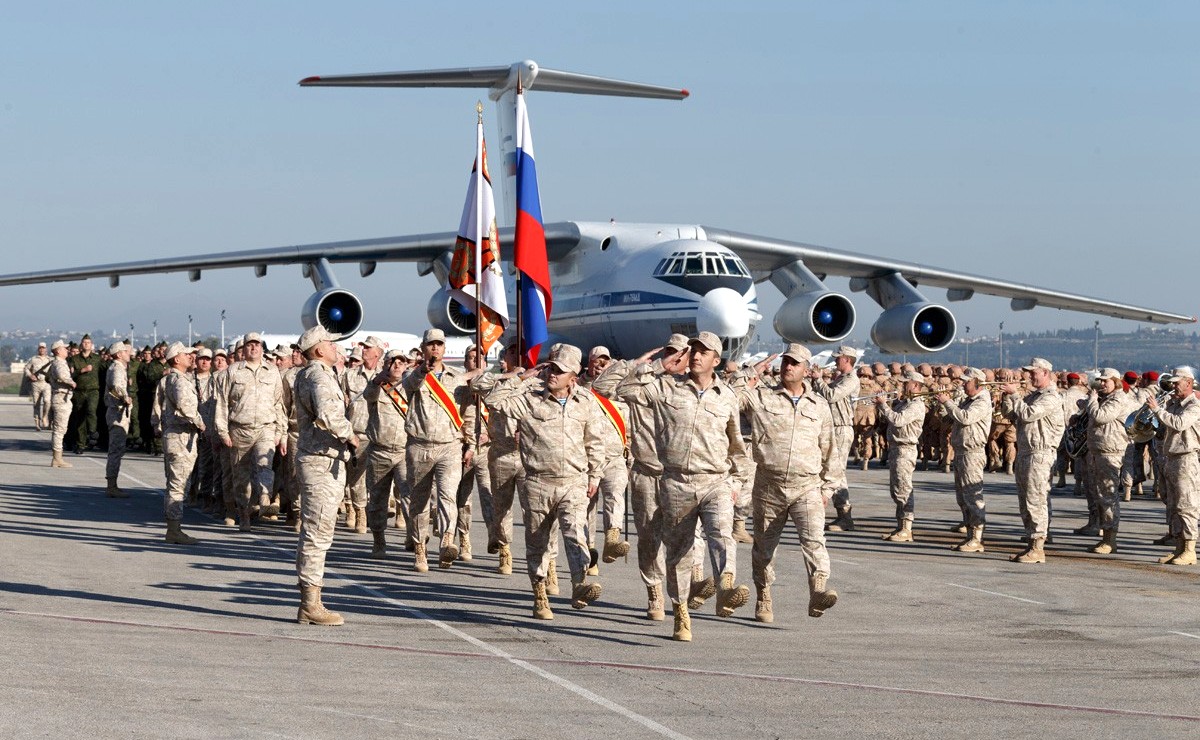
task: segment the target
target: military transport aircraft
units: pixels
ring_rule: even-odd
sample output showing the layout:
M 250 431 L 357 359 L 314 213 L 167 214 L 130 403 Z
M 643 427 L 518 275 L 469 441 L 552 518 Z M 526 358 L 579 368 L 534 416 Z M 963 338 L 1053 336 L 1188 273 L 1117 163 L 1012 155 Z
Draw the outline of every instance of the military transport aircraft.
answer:
M 585 348 L 606 344 L 617 356 L 634 357 L 661 342 L 667 330 L 687 334 L 709 329 L 723 338 L 726 357 L 741 358 L 760 320 L 755 285 L 768 280 L 787 298 L 773 318 L 773 329 L 786 340 L 805 343 L 835 342 L 851 334 L 855 324 L 854 304 L 822 283 L 827 275 L 849 276 L 851 292 L 864 292 L 884 310 L 871 329 L 872 341 L 883 351 L 913 353 L 938 351 L 952 344 L 957 324 L 951 311 L 922 294 L 918 285 L 945 289 L 948 302 L 967 300 L 977 293 L 1010 298 L 1013 311 L 1049 307 L 1155 323 L 1190 323 L 1195 317 L 863 254 L 693 224 L 628 224 L 564 221 L 544 225 L 554 299 L 549 328 L 553 340 L 563 337 Z M 281 247 L 50 270 L 0 276 L 0 286 L 104 278 L 115 288 L 123 275 L 185 271 L 192 282 L 206 270 L 249 266 L 261 278 L 272 265 L 299 264 L 316 289 L 301 310 L 305 328 L 320 323 L 340 337 L 350 336 L 362 326 L 363 306 L 355 295 L 339 286 L 332 269 L 334 263 L 355 263 L 364 278 L 382 261 L 412 261 L 421 275 L 434 274 L 441 285 L 429 302 L 428 317 L 432 325 L 462 336 L 474 332 L 474 318 L 449 296 L 446 286 L 456 234 L 449 232 Z M 515 106 L 519 85 L 523 90 L 683 100 L 688 91 L 543 68 L 528 60 L 501 66 L 305 78 L 301 86 L 485 88 L 499 107 L 504 201 L 510 224 L 514 216 Z M 511 261 L 513 230 L 501 229 L 502 260 Z

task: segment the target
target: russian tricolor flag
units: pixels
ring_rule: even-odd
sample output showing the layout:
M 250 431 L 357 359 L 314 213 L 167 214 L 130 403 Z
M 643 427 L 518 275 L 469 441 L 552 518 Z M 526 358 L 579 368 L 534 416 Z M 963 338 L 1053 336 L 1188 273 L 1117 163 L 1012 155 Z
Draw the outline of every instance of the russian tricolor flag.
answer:
M 523 93 L 518 89 L 516 105 L 516 216 L 514 243 L 514 264 L 522 276 L 518 297 L 521 319 L 522 344 L 529 367 L 537 364 L 541 345 L 548 340 L 548 320 L 551 314 L 552 298 L 545 237 L 536 172 L 533 143 Z

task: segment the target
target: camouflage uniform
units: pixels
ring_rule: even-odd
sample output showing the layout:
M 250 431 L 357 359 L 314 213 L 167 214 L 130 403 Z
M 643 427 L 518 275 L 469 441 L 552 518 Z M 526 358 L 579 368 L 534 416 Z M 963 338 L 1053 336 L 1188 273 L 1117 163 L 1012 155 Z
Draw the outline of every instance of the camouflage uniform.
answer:
M 819 378 L 812 381 L 813 391 L 818 395 L 828 401 L 833 419 L 833 450 L 830 468 L 833 478 L 832 489 L 832 503 L 839 513 L 850 508 L 849 494 L 846 476 L 846 470 L 849 453 L 854 441 L 854 413 L 850 399 L 860 394 L 861 384 L 857 374 L 852 371 L 839 375 L 830 382 Z
M 853 426 L 855 437 L 853 449 L 862 466 L 866 470 L 866 465 L 878 452 L 876 448 L 877 432 L 877 416 L 873 399 L 864 399 L 853 404 Z M 860 379 L 860 387 L 859 396 L 870 396 L 883 391 L 882 387 L 870 378 Z
M 625 499 L 629 481 L 628 432 L 629 409 L 626 404 L 618 400 L 608 399 L 620 417 L 619 421 L 626 428 L 623 435 L 605 410 L 600 407 L 600 413 L 605 422 L 600 431 L 605 447 L 605 455 L 598 494 L 588 502 L 587 541 L 591 547 L 594 542 L 596 511 L 601 513 L 601 533 L 614 529 L 623 530 L 626 516 Z M 594 392 L 591 380 L 581 380 L 579 385 L 590 393 Z M 615 560 L 606 557 L 606 563 Z
M 1170 518 L 1170 531 L 1176 538 L 1194 543 L 1197 538 L 1197 518 L 1200 514 L 1200 400 L 1191 394 L 1181 401 L 1174 395 L 1154 413 L 1166 431 L 1161 442 L 1162 478 L 1165 485 L 1164 498 Z
M 359 439 L 360 454 L 350 460 L 347 466 L 347 482 L 351 504 L 358 510 L 367 508 L 368 502 L 367 483 L 366 478 L 368 459 L 366 452 L 368 441 L 367 429 L 369 418 L 368 403 L 364 394 L 378 369 L 372 371 L 361 365 L 347 370 L 340 377 L 343 393 L 348 402 L 347 415 Z
M 221 440 L 233 442 L 228 451 L 232 479 L 229 484 L 233 499 L 241 511 L 243 529 L 247 527 L 252 506 L 269 504 L 273 485 L 272 462 L 275 449 L 287 431 L 287 419 L 283 412 L 282 381 L 278 368 L 264 360 L 256 367 L 245 361 L 234 362 L 226 370 L 226 376 L 216 389 L 215 420 L 216 431 Z
M 1087 399 L 1086 412 L 1088 417 L 1087 452 L 1090 487 L 1093 491 L 1099 528 L 1105 532 L 1118 530 L 1120 522 L 1120 497 L 1118 493 L 1121 480 L 1121 473 L 1126 451 L 1130 444 L 1124 425 L 1126 417 L 1138 408 L 1132 396 L 1118 386 L 1115 392 L 1102 397 L 1092 393 Z
M 142 365 L 137 378 L 139 417 L 139 427 L 147 452 L 153 452 L 157 453 L 161 451 L 161 440 L 153 435 L 152 413 L 156 390 L 162 378 L 169 369 L 160 356 Z
M 50 366 L 54 358 L 50 355 L 36 355 L 27 362 L 24 373 L 31 383 L 31 390 L 35 427 L 40 430 L 48 427 L 49 423 L 50 403 L 50 385 L 46 378 Z
M 1006 395 L 1003 401 L 1004 413 L 1015 420 L 1017 437 L 1016 479 L 1021 516 L 1029 538 L 1044 541 L 1048 534 L 1050 514 L 1049 509 L 1050 476 L 1064 428 L 1062 394 L 1052 385 L 1042 390 L 1035 390 L 1022 398 L 1015 393 Z
M 131 404 L 126 365 L 118 360 L 114 360 L 109 367 L 106 377 L 105 393 L 106 413 L 106 423 L 109 428 L 109 433 L 106 468 L 106 478 L 111 481 L 119 476 L 122 457 L 125 452 L 130 415 Z
M 896 507 L 896 519 L 900 528 L 904 528 L 907 521 L 909 530 L 914 519 L 915 498 L 913 494 L 912 474 L 916 466 L 918 444 L 921 438 L 927 409 L 923 399 L 901 399 L 890 405 L 885 404 L 878 407 L 881 418 L 887 422 L 887 432 L 889 448 L 889 483 L 891 495 Z
M 288 419 L 287 430 L 287 452 L 277 469 L 275 485 L 281 506 L 288 505 L 288 520 L 299 526 L 299 518 L 300 504 L 296 482 L 296 447 L 298 443 L 299 432 L 295 417 L 294 398 L 296 381 L 304 366 L 298 365 L 289 368 L 282 373 L 282 400 L 284 412 Z
M 986 447 L 992 416 L 991 396 L 986 390 L 982 390 L 973 397 L 963 393 L 959 399 L 952 398 L 942 405 L 946 416 L 953 421 L 950 440 L 954 452 L 953 465 L 957 503 L 962 513 L 964 523 L 970 528 L 983 527 L 986 519 L 983 492 L 983 479 L 986 462 Z
M 56 357 L 52 362 L 47 373 L 47 378 L 51 387 L 50 401 L 51 411 L 50 421 L 51 427 L 51 448 L 60 458 L 63 451 L 64 438 L 66 434 L 72 409 L 71 396 L 75 385 L 71 375 L 70 369 L 65 359 Z
M 493 543 L 498 547 L 509 547 L 512 542 L 512 507 L 523 471 L 516 435 L 518 422 L 502 410 L 489 407 L 487 429 L 490 442 L 486 448 L 489 486 L 492 512 L 488 528 L 489 543 Z M 485 396 L 500 383 L 517 384 L 517 379 L 499 381 L 500 375 L 493 373 L 486 373 L 470 381 L 472 390 L 481 396 Z
M 427 370 L 419 369 L 409 373 L 402 381 L 402 392 L 410 404 L 405 426 L 408 439 L 406 454 L 409 480 L 408 526 L 410 535 L 419 543 L 424 542 L 429 533 L 429 503 L 436 496 L 438 527 L 444 542 L 452 540 L 457 526 L 457 490 L 462 474 L 462 456 L 466 442 L 463 429 L 438 402 L 433 392 L 425 381 Z M 467 388 L 462 379 L 463 372 L 445 365 L 439 381 L 459 414 L 467 399 Z M 452 549 L 457 557 L 457 545 Z
M 201 416 L 205 423 L 206 429 L 201 438 L 197 461 L 195 485 L 198 499 L 208 502 L 217 499 L 217 492 L 222 490 L 221 471 L 217 450 L 218 445 L 223 446 L 215 433 L 215 389 L 216 385 L 214 372 L 202 374 L 196 373 L 194 377 Z
M 77 449 L 81 449 L 95 443 L 98 438 L 96 419 L 100 398 L 100 358 L 99 353 L 93 352 L 88 355 L 80 354 L 69 359 L 72 377 L 77 382 L 72 401 L 77 434 Z M 84 368 L 91 365 L 91 369 L 85 372 Z
M 398 516 L 408 517 L 405 508 L 409 500 L 406 455 L 407 435 L 405 431 L 407 402 L 399 387 L 379 378 L 368 383 L 364 395 L 368 413 L 366 435 L 369 445 L 359 456 L 365 457 L 366 483 L 368 494 L 366 511 L 368 528 L 373 532 L 383 532 L 387 526 L 389 501 L 394 489 L 400 509 Z
M 166 496 L 164 500 L 165 519 L 169 522 L 179 522 L 182 518 L 183 501 L 187 482 L 193 471 L 204 423 L 201 417 L 193 378 L 185 372 L 173 369 L 160 380 L 160 393 L 156 394 L 158 402 L 157 426 L 162 430 L 163 459 L 166 477 Z

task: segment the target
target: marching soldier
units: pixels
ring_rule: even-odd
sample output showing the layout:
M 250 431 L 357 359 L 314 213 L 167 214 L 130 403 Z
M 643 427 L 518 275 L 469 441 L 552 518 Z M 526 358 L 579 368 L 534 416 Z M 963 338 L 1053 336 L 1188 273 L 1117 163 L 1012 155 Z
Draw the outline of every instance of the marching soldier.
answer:
M 913 397 L 926 386 L 926 377 L 913 371 L 908 371 L 902 376 L 904 392 L 901 397 L 889 405 L 884 397 L 877 398 L 876 403 L 880 417 L 886 422 L 889 451 L 889 484 L 891 495 L 896 507 L 897 528 L 883 539 L 894 542 L 913 542 L 912 530 L 915 502 L 913 494 L 912 474 L 916 467 L 919 444 L 922 438 L 926 409 L 925 400 Z
M 54 358 L 48 352 L 45 342 L 40 342 L 37 349 L 37 354 L 26 363 L 24 373 L 31 383 L 31 392 L 35 425 L 36 430 L 48 429 L 49 425 L 50 399 L 50 384 L 45 377 Z
M 955 399 L 948 390 L 940 393 L 935 397 L 953 423 L 950 440 L 954 455 L 953 462 L 956 496 L 966 526 L 967 538 L 953 547 L 957 551 L 971 553 L 985 552 L 982 541 L 986 520 L 983 493 L 983 481 L 988 433 L 992 417 L 991 397 L 982 384 L 987 378 L 981 370 L 967 367 L 962 374 L 962 397 Z
M 371 334 L 361 344 L 360 362 L 344 371 L 340 379 L 348 405 L 347 414 L 359 438 L 359 448 L 365 452 L 367 448 L 367 427 L 369 419 L 368 403 L 364 396 L 369 383 L 380 371 L 380 361 L 384 353 L 384 341 Z M 368 525 L 366 511 L 368 501 L 366 477 L 367 454 L 351 459 L 347 469 L 347 476 L 351 507 L 347 516 L 347 527 L 360 534 L 366 534 Z
M 1107 554 L 1116 552 L 1116 538 L 1120 523 L 1120 481 L 1126 450 L 1129 446 L 1129 438 L 1124 425 L 1125 420 L 1130 413 L 1137 410 L 1138 406 L 1131 396 L 1123 390 L 1121 373 L 1112 368 L 1104 368 L 1098 376 L 1100 384 L 1099 392 L 1093 391 L 1086 397 L 1087 433 L 1087 466 L 1090 492 L 1089 499 L 1095 501 L 1096 523 L 1102 535 L 1102 541 L 1088 549 L 1092 553 Z
M 297 617 L 298 623 L 337 626 L 345 623 L 340 615 L 325 608 L 321 598 L 326 554 L 333 541 L 339 505 L 344 495 L 347 462 L 358 444 L 358 438 L 346 414 L 345 398 L 332 370 L 339 352 L 328 332 L 319 325 L 305 331 L 297 343 L 308 363 L 296 378 L 294 408 L 299 434 L 295 466 L 301 504 L 301 526 L 297 549 L 296 563 L 301 599 Z
M 116 342 L 108 348 L 113 358 L 106 375 L 105 389 L 106 423 L 109 429 L 106 471 L 106 496 L 114 498 L 126 498 L 127 494 L 119 488 L 117 481 L 126 447 L 132 401 L 129 391 L 129 381 L 127 373 L 127 367 L 132 350 L 130 346 L 122 342 Z
M 46 375 L 51 388 L 50 401 L 50 418 L 52 458 L 51 467 L 69 468 L 74 466 L 63 459 L 63 446 L 72 410 L 71 395 L 76 385 L 67 362 L 68 346 L 62 340 L 56 340 L 51 347 L 54 358 Z
M 781 377 L 779 385 L 769 385 L 759 377 L 774 357 L 739 375 L 735 385 L 742 410 L 750 416 L 753 441 L 752 449 L 757 463 L 754 487 L 754 543 L 752 553 L 753 577 L 757 593 L 755 620 L 766 623 L 773 622 L 773 608 L 770 588 L 775 579 L 774 560 L 779 540 L 790 516 L 799 534 L 809 585 L 809 617 L 819 617 L 837 602 L 837 593 L 826 586 L 831 571 L 824 535 L 824 491 L 837 490 L 837 465 L 845 463 L 834 440 L 836 428 L 829 404 L 805 384 L 812 354 L 800 344 L 789 344 L 781 356 Z
M 168 348 L 165 357 L 170 369 L 160 383 L 158 426 L 161 432 L 166 483 L 164 506 L 167 529 L 165 541 L 170 544 L 195 545 L 198 541 L 181 530 L 185 486 L 194 469 L 198 448 L 206 427 L 200 415 L 194 379 L 187 374 L 192 364 L 195 350 L 176 341 Z
M 1030 563 L 1045 563 L 1044 545 L 1049 533 L 1049 502 L 1050 476 L 1064 428 L 1062 397 L 1056 386 L 1051 363 L 1041 358 L 1034 358 L 1023 370 L 1028 373 L 1033 391 L 1023 397 L 1018 396 L 1019 385 L 1011 380 L 1000 387 L 1005 396 L 1003 401 L 1005 413 L 1015 419 L 1017 438 L 1016 480 L 1022 520 L 1029 538 L 1029 547 L 1023 552 L 1012 557 L 1013 562 Z
M 1145 403 L 1159 420 L 1165 430 L 1161 445 L 1161 482 L 1164 488 L 1163 497 L 1170 515 L 1170 534 L 1175 536 L 1175 552 L 1162 558 L 1158 562 L 1176 565 L 1196 565 L 1197 518 L 1200 513 L 1200 417 L 1200 400 L 1195 395 L 1195 369 L 1186 365 L 1172 370 L 1170 378 L 1174 383 L 1174 393 L 1163 406 L 1159 404 L 1156 397 L 1150 396 Z
M 641 357 L 637 368 L 617 386 L 616 396 L 631 405 L 638 404 L 653 408 L 657 418 L 658 450 L 665 470 L 660 480 L 659 498 L 663 519 L 663 540 L 666 551 L 667 583 L 675 614 L 673 639 L 690 642 L 692 635 L 687 600 L 692 581 L 692 556 L 697 520 L 704 528 L 714 572 L 719 574 L 716 608 L 717 617 L 727 617 L 749 601 L 749 589 L 743 585 L 734 586 L 736 570 L 736 544 L 732 537 L 733 502 L 744 481 L 746 461 L 739 423 L 740 404 L 731 388 L 716 377 L 722 350 L 721 338 L 710 332 L 702 332 L 688 343 L 691 351 L 675 354 L 647 366 Z
M 848 458 L 854 439 L 854 415 L 851 399 L 860 394 L 861 384 L 853 369 L 860 353 L 855 349 L 844 344 L 835 352 L 836 374 L 828 384 L 822 377 L 819 369 L 811 370 L 812 390 L 828 402 L 832 412 L 834 429 L 833 458 L 830 467 L 834 479 L 832 500 L 837 516 L 828 526 L 829 531 L 850 531 L 854 530 L 846 472 Z
M 600 597 L 601 584 L 585 580 L 590 559 L 585 534 L 588 498 L 596 497 L 606 457 L 601 431 L 605 420 L 591 392 L 579 387 L 576 381 L 581 368 L 581 350 L 571 345 L 557 344 L 552 347 L 546 367 L 525 371 L 520 377 L 510 376 L 495 385 L 485 399 L 489 407 L 517 421 L 519 447 L 525 476 L 519 489 L 525 520 L 527 566 L 534 594 L 534 619 L 553 619 L 545 584 L 554 521 L 561 530 L 572 579 L 572 608 L 582 609 Z M 535 374 L 543 375 L 541 382 L 535 379 Z
M 490 532 L 493 513 L 493 499 L 491 491 L 490 470 L 487 461 L 491 441 L 487 429 L 490 410 L 479 397 L 469 393 L 471 399 L 464 407 L 464 432 L 467 448 L 464 452 L 463 474 L 456 493 L 457 515 L 456 532 L 459 550 L 459 558 L 464 561 L 471 561 L 473 557 L 470 535 L 472 512 L 471 496 L 477 486 L 482 517 Z M 473 344 L 466 349 L 464 356 L 464 368 L 470 374 L 479 369 L 480 375 L 486 368 L 485 354 Z
M 604 534 L 602 558 L 605 563 L 612 563 L 629 552 L 629 543 L 621 539 L 622 526 L 625 521 L 625 499 L 629 478 L 628 455 L 628 407 L 620 401 L 614 401 L 593 390 L 592 383 L 612 362 L 611 354 L 606 347 L 598 346 L 590 350 L 587 375 L 578 382 L 585 389 L 592 393 L 609 422 L 601 427 L 606 451 L 599 491 L 599 495 L 589 500 L 587 538 L 594 567 L 597 554 L 591 547 L 595 514 L 599 508 Z
M 389 500 L 394 490 L 398 505 L 397 517 L 405 517 L 404 506 L 409 500 L 405 451 L 407 442 L 405 427 L 408 403 L 400 387 L 407 365 L 405 355 L 399 350 L 392 350 L 384 357 L 380 373 L 370 380 L 363 393 L 368 410 L 366 461 L 365 465 L 368 496 L 366 511 L 367 524 L 373 536 L 372 558 L 383 559 L 386 554 L 386 532 Z M 418 562 L 418 572 L 427 571 L 427 564 Z

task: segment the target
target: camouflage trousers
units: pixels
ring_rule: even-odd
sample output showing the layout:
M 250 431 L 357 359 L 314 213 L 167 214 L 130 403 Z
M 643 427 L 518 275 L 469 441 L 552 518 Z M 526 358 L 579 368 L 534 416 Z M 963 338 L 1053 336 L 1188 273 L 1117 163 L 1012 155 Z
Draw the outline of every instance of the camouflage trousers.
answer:
M 57 393 L 52 397 L 50 422 L 51 434 L 51 447 L 53 452 L 62 453 L 64 440 L 66 435 L 72 410 L 68 394 Z
M 367 477 L 368 461 L 366 453 L 369 445 L 369 440 L 364 432 L 356 435 L 359 443 L 357 455 L 348 462 L 346 466 L 347 493 L 351 504 L 357 507 L 366 507 L 368 503 L 368 488 Z
M 472 517 L 472 494 L 477 488 L 482 518 L 489 533 L 494 513 L 490 471 L 488 463 L 488 450 L 490 444 L 476 450 L 469 465 L 464 467 L 457 491 L 456 502 L 458 511 L 457 518 L 457 531 L 460 536 L 469 536 Z
M 732 537 L 733 507 L 733 487 L 738 484 L 727 474 L 664 472 L 659 482 L 659 503 L 661 512 L 668 594 L 674 604 L 686 602 L 692 582 L 693 550 L 696 540 L 697 521 L 702 524 L 714 576 L 728 573 L 736 575 L 736 544 Z
M 381 532 L 386 529 L 388 517 L 388 504 L 394 492 L 399 508 L 398 515 L 407 519 L 405 504 L 410 498 L 408 494 L 407 465 L 405 449 L 385 449 L 373 443 L 358 454 L 361 459 L 365 458 L 366 482 L 368 497 L 366 506 L 367 526 L 373 532 Z
M 611 458 L 604 467 L 597 494 L 588 501 L 585 539 L 591 547 L 595 541 L 596 531 L 596 513 L 600 513 L 601 534 L 611 528 L 624 529 L 626 516 L 626 496 L 629 479 L 629 470 L 626 458 L 622 457 Z
M 970 527 L 983 526 L 986 520 L 983 491 L 984 469 L 986 465 L 987 454 L 984 448 L 975 449 L 958 449 L 952 463 L 955 481 L 956 500 L 963 516 L 963 520 Z
M 227 508 L 236 507 L 232 486 L 233 477 L 230 451 L 215 434 L 210 443 L 213 451 L 214 473 L 214 491 Z
M 757 465 L 754 461 L 750 460 L 747 466 L 747 475 L 746 480 L 741 489 L 734 507 L 734 520 L 744 522 L 753 516 L 753 494 Z M 747 451 L 749 456 L 750 448 L 747 442 Z
M 553 557 L 554 527 L 556 523 L 561 531 L 573 584 L 583 582 L 590 559 L 585 534 L 588 480 L 585 473 L 576 476 L 560 478 L 555 477 L 525 476 L 518 491 L 524 514 L 527 569 L 532 582 L 536 582 L 546 577 L 549 560 Z
M 846 473 L 849 454 L 854 442 L 854 428 L 850 426 L 833 426 L 833 444 L 829 461 L 832 489 L 832 502 L 835 507 L 840 509 L 850 505 L 848 485 Z
M 651 471 L 635 461 L 630 474 L 630 487 L 631 505 L 637 537 L 637 547 L 638 567 L 643 582 L 647 585 L 661 585 L 665 572 L 665 563 L 662 536 L 662 518 L 658 500 L 658 486 L 661 472 Z
M 1094 510 L 1098 518 L 1100 529 L 1119 529 L 1121 496 L 1120 492 L 1121 478 L 1125 455 L 1121 453 L 1101 453 L 1088 450 L 1087 462 L 1090 496 L 1089 501 L 1094 503 Z
M 519 453 L 516 447 L 499 446 L 494 442 L 489 446 L 488 453 L 489 485 L 491 496 L 492 515 L 489 525 L 489 540 L 505 545 L 511 545 L 513 536 L 513 502 L 523 473 Z
M 913 473 L 915 469 L 917 458 L 917 445 L 895 443 L 892 447 L 889 456 L 889 484 L 891 496 L 896 506 L 896 518 L 912 522 L 914 520 L 915 498 L 913 490 Z
M 48 427 L 50 419 L 51 388 L 49 383 L 43 382 L 32 382 L 31 389 L 35 426 L 40 429 Z
M 120 473 L 121 463 L 126 450 L 128 420 L 125 424 L 115 423 L 109 426 L 108 444 L 106 466 L 106 479 L 116 479 Z
M 1130 486 L 1145 482 L 1148 478 L 1146 468 L 1147 448 L 1151 446 L 1149 442 L 1142 443 L 1131 443 L 1126 449 L 1123 461 L 1121 476 L 1121 485 Z M 1151 465 L 1153 468 L 1153 456 L 1151 455 Z
M 343 460 L 315 455 L 301 455 L 297 457 L 295 468 L 297 485 L 301 502 L 301 526 L 297 548 L 296 565 L 299 582 L 303 585 L 319 586 L 323 585 L 326 554 L 333 542 L 338 512 L 343 498 L 346 476 L 346 464 Z
M 799 535 L 807 576 L 818 574 L 828 577 L 830 573 L 830 562 L 824 538 L 825 505 L 819 476 L 788 477 L 772 475 L 760 470 L 755 483 L 754 528 L 752 555 L 753 581 L 758 586 L 767 586 L 775 581 L 774 558 L 783 531 L 789 518 L 793 521 Z
M 1051 471 L 1056 458 L 1056 451 L 1052 449 L 1043 451 L 1018 453 L 1014 469 L 1016 480 L 1020 512 L 1026 532 L 1032 538 L 1047 538 L 1050 519 L 1050 505 L 1049 500 Z
M 1178 455 L 1163 454 L 1162 465 L 1162 478 L 1168 483 L 1167 488 L 1169 499 L 1164 498 L 1171 516 L 1170 525 L 1171 533 L 1186 540 L 1197 540 L 1197 521 L 1200 516 L 1200 454 L 1194 452 Z
M 188 481 L 193 471 L 198 452 L 198 446 L 203 443 L 203 438 L 196 431 L 190 432 L 164 432 L 162 436 L 163 458 L 166 480 L 166 494 L 164 500 L 165 519 L 169 521 L 181 521 L 183 503 Z
M 406 450 L 409 486 L 409 501 L 407 506 L 409 535 L 418 542 L 424 542 L 429 535 L 429 511 L 431 500 L 436 504 L 439 532 L 454 534 L 457 524 L 457 489 L 463 473 L 462 458 L 462 446 L 460 442 L 440 443 L 417 442 L 410 439 Z
M 228 450 L 232 479 L 230 487 L 234 503 L 243 509 L 269 502 L 273 487 L 272 460 L 275 453 L 275 433 L 273 427 L 250 429 L 234 427 L 230 429 L 230 438 L 233 444 Z

